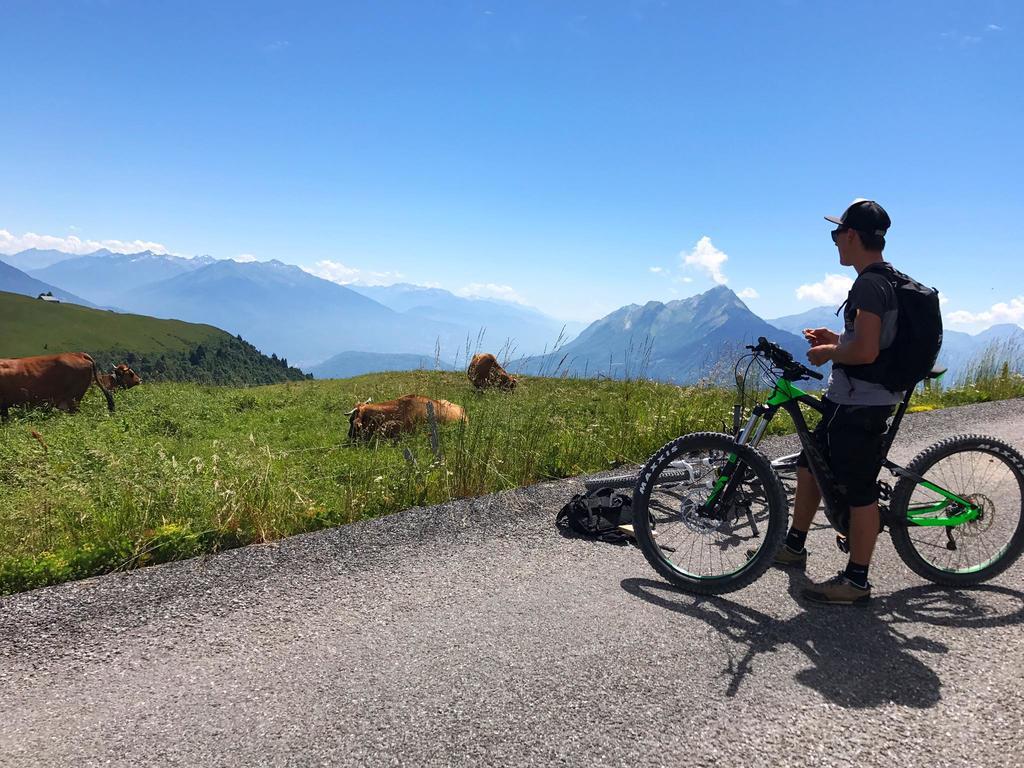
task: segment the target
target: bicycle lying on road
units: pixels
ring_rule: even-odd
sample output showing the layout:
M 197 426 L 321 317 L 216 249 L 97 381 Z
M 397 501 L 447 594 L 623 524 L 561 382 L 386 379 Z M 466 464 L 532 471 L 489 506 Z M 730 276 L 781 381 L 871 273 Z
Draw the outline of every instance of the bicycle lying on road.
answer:
M 606 487 L 633 487 L 633 528 L 637 542 L 653 568 L 678 588 L 700 594 L 722 594 L 747 586 L 767 571 L 788 530 L 788 503 L 779 474 L 794 471 L 796 453 L 771 462 L 757 448 L 771 420 L 781 408 L 792 418 L 811 471 L 821 489 L 825 516 L 838 533 L 837 542 L 842 550 L 848 526 L 849 507 L 806 423 L 800 405 L 822 412 L 821 400 L 800 390 L 794 382 L 823 377 L 794 360 L 793 355 L 762 337 L 738 363 L 749 361 L 741 383 L 740 404 L 734 412 L 734 434 L 703 432 L 678 437 L 656 452 L 638 474 L 588 481 Z M 910 401 L 910 391 L 896 410 L 883 441 L 880 466 L 897 479 L 895 486 L 879 480 L 881 518 L 901 559 L 919 576 L 945 586 L 970 586 L 993 578 L 1013 564 L 1024 549 L 1024 456 L 997 438 L 975 435 L 950 436 L 925 449 L 903 468 L 887 457 Z M 771 388 L 766 401 L 753 407 L 745 425 L 740 428 L 744 384 L 755 364 Z M 939 377 L 945 370 L 935 369 L 928 378 Z

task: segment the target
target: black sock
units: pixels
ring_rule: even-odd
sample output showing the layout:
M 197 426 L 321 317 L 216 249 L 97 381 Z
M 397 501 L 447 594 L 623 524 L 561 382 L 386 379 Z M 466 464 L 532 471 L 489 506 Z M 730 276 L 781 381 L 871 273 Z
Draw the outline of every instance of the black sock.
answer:
M 794 552 L 798 553 L 803 551 L 807 535 L 807 531 L 800 531 L 794 527 L 791 527 L 786 538 L 785 545 Z
M 847 579 L 859 587 L 868 588 L 868 565 L 859 565 L 849 561 L 844 574 Z

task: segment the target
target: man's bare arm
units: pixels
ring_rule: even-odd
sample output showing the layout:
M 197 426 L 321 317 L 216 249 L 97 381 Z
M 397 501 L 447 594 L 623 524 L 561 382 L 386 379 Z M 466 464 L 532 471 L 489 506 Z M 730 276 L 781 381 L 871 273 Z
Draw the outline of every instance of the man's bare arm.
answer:
M 820 366 L 829 361 L 850 365 L 871 364 L 879 355 L 882 319 L 877 315 L 863 310 L 858 310 L 855 320 L 853 338 L 840 344 L 828 344 L 816 346 L 809 350 L 807 354 L 808 359 L 812 364 Z

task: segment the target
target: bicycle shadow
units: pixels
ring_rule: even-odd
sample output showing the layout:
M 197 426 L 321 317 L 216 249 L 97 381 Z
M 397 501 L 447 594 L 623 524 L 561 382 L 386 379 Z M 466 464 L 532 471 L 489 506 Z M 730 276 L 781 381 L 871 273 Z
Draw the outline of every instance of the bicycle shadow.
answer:
M 922 624 L 966 628 L 996 627 L 1024 622 L 1024 592 L 989 585 L 958 591 L 930 585 L 912 587 L 875 599 L 870 606 L 850 608 L 809 607 L 792 618 L 780 619 L 722 597 L 696 597 L 680 592 L 667 583 L 651 579 L 629 578 L 620 582 L 625 591 L 659 607 L 701 619 L 727 639 L 747 650 L 739 657 L 728 647 L 729 660 L 721 674 L 729 679 L 725 696 L 735 697 L 758 656 L 791 645 L 803 653 L 814 666 L 797 672 L 794 679 L 824 695 L 830 701 L 846 708 L 869 708 L 891 703 L 921 709 L 933 707 L 941 700 L 942 681 L 935 671 L 912 652 L 942 655 L 950 650 L 945 644 L 919 635 L 913 636 L 901 625 Z M 981 594 L 1008 596 L 1018 603 L 1016 610 L 1008 614 L 997 613 L 977 599 Z M 807 606 L 797 594 L 808 582 L 800 572 L 790 572 L 789 592 L 803 606 Z

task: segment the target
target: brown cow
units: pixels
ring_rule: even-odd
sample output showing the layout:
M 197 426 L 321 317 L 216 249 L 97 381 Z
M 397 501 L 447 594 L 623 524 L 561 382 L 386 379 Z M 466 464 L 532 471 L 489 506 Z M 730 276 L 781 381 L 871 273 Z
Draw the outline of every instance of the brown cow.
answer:
M 82 397 L 94 382 L 104 394 L 110 412 L 114 412 L 114 402 L 111 393 L 100 383 L 98 371 L 92 358 L 84 353 L 63 353 L 56 355 L 39 356 L 16 359 L 0 359 L 0 418 L 7 419 L 9 406 L 25 404 L 34 405 L 47 404 L 70 413 L 77 412 Z
M 111 374 L 99 374 L 100 385 L 107 390 L 114 391 L 118 389 L 128 389 L 141 384 L 141 379 L 136 372 L 127 365 L 123 363 L 113 367 Z
M 464 409 L 460 406 L 444 400 L 433 399 L 417 395 L 407 395 L 396 399 L 379 403 L 373 403 L 368 400 L 347 413 L 350 423 L 348 435 L 350 439 L 366 439 L 376 434 L 386 437 L 393 437 L 403 432 L 413 431 L 418 425 L 428 421 L 427 402 L 433 403 L 436 418 L 439 423 L 463 421 L 468 421 Z
M 494 355 L 489 353 L 474 354 L 467 371 L 468 378 L 476 389 L 480 390 L 491 387 L 497 387 L 503 390 L 511 392 L 515 389 L 517 382 L 516 378 L 508 374 L 498 362 Z

